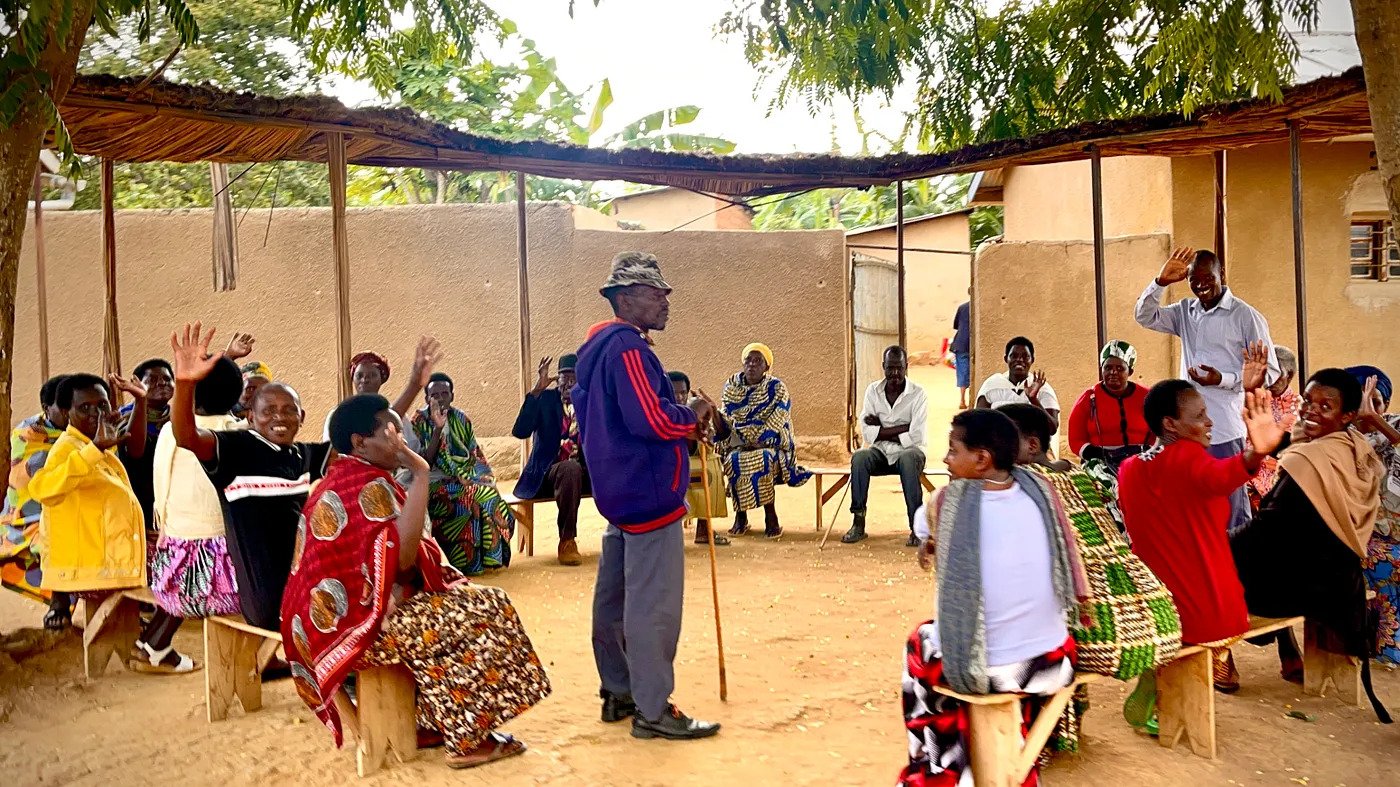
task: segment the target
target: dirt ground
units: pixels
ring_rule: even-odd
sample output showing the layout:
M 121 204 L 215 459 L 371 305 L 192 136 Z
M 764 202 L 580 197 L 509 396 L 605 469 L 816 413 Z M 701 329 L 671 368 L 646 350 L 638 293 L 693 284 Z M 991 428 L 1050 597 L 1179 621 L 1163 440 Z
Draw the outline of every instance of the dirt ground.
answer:
M 778 499 L 787 535 L 776 543 L 749 536 L 719 551 L 719 579 L 730 701 L 719 702 L 708 553 L 687 547 L 686 616 L 677 668 L 676 702 L 692 714 L 725 724 L 718 738 L 690 743 L 633 740 L 626 726 L 600 723 L 589 637 L 589 603 L 602 521 L 586 502 L 580 528 L 585 566 L 569 569 L 556 564 L 553 509 L 540 508 L 535 558 L 518 557 L 511 568 L 483 581 L 508 589 L 552 678 L 554 695 L 506 728 L 532 746 L 524 756 L 476 771 L 450 772 L 433 751 L 365 780 L 369 784 L 757 785 L 782 784 L 890 785 L 905 759 L 899 695 L 900 656 L 906 632 L 931 615 L 931 577 L 919 571 L 906 547 L 897 482 L 884 478 L 873 486 L 870 540 L 851 547 L 836 542 L 850 520 L 843 511 L 825 551 L 818 551 L 811 487 L 783 491 Z M 204 720 L 203 675 L 152 678 L 117 669 L 89 683 L 82 679 L 79 639 L 70 634 L 45 651 L 12 659 L 0 649 L 0 766 L 7 785 L 273 784 L 328 785 L 354 781 L 353 750 L 337 750 L 285 680 L 265 685 L 263 710 L 211 725 Z M 1244 686 L 1237 695 L 1217 698 L 1220 759 L 1213 763 L 1134 733 L 1121 719 L 1120 704 L 1129 687 L 1110 682 L 1094 685 L 1079 756 L 1061 756 L 1043 773 L 1047 784 L 1123 784 L 1350 785 L 1389 784 L 1400 731 L 1377 724 L 1370 711 L 1345 707 L 1333 698 L 1310 698 L 1279 678 L 1273 652 L 1242 645 L 1236 651 Z M 37 625 L 41 610 L 12 594 L 0 594 L 0 630 L 11 643 L 25 637 L 17 628 Z M 950 370 L 918 368 L 914 378 L 929 386 L 935 403 L 957 403 Z M 931 464 L 941 459 L 951 408 L 931 407 Z M 1376 689 L 1392 705 L 1400 705 L 1400 675 L 1379 670 Z M 200 628 L 190 624 L 178 636 L 180 649 L 201 655 Z M 1311 723 L 1286 716 L 1293 708 L 1316 716 Z

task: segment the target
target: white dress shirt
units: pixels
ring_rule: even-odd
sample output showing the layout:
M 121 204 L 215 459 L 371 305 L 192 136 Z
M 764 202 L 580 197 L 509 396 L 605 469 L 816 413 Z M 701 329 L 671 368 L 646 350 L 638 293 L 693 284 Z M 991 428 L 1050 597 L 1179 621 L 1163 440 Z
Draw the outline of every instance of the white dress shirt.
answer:
M 859 419 L 863 445 L 880 451 L 892 465 L 896 462 L 900 453 L 906 449 L 915 448 L 925 451 L 927 439 L 927 397 L 924 388 L 906 378 L 904 390 L 891 405 L 885 393 L 885 381 L 881 379 L 868 386 Z M 881 428 L 908 425 L 909 429 L 894 440 L 876 441 Z M 866 416 L 877 415 L 881 426 L 873 426 L 865 423 Z
M 1222 379 L 1219 386 L 1195 386 L 1206 402 L 1209 417 L 1213 421 L 1212 442 L 1217 445 L 1246 437 L 1242 415 L 1244 396 L 1242 382 L 1243 352 L 1248 344 L 1263 340 L 1268 348 L 1268 367 L 1265 384 L 1273 384 L 1281 374 L 1267 322 L 1259 312 L 1226 290 L 1219 303 L 1210 310 L 1204 309 L 1197 298 L 1191 297 L 1164 307 L 1159 302 L 1164 289 L 1153 279 L 1137 301 L 1135 318 L 1143 328 L 1179 336 L 1182 346 L 1179 376 L 1190 381 L 1188 369 L 1192 367 L 1209 366 L 1220 372 Z

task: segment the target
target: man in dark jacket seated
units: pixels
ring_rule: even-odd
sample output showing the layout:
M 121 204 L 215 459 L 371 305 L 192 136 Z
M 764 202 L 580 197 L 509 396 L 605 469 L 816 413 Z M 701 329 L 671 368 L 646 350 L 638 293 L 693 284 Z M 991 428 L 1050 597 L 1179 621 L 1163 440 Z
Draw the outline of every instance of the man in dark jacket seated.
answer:
M 557 377 L 549 375 L 553 358 L 546 357 L 540 361 L 538 382 L 525 398 L 511 433 L 517 439 L 532 439 L 530 456 L 514 490 L 514 495 L 519 499 L 553 498 L 557 501 L 559 538 L 558 559 L 561 565 L 578 566 L 582 561 L 576 542 L 578 513 L 582 497 L 591 493 L 588 475 L 580 445 L 578 427 L 571 399 L 571 390 L 575 384 L 576 355 L 566 354 L 559 357 Z

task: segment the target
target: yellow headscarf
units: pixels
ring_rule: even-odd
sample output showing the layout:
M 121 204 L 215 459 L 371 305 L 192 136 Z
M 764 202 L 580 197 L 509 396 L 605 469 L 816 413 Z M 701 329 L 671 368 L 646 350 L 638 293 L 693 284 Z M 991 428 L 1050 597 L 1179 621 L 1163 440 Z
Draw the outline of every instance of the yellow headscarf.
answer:
M 756 351 L 762 355 L 770 368 L 773 366 L 773 354 L 770 348 L 764 344 L 755 342 L 748 345 L 743 349 L 741 356 L 741 363 L 746 360 L 749 354 Z

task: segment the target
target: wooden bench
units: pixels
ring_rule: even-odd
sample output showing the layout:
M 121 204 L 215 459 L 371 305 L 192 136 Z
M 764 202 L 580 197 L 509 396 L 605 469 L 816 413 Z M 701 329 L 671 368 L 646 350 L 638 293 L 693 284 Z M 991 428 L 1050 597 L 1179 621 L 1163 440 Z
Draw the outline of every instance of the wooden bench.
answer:
M 1021 744 L 1020 734 L 1022 694 L 963 695 L 945 686 L 934 687 L 936 692 L 968 703 L 970 727 L 967 743 L 970 763 L 977 787 L 1010 787 L 1022 784 L 1077 687 L 1106 679 L 1098 674 L 1078 673 L 1071 685 L 1049 697 Z M 1215 697 L 1211 649 L 1196 645 L 1183 646 L 1173 660 L 1157 669 L 1158 745 L 1173 749 L 1184 737 L 1195 754 L 1212 759 L 1216 758 Z M 1338 697 L 1350 705 L 1363 707 L 1358 659 L 1325 651 L 1319 645 L 1316 625 L 1299 617 L 1280 619 L 1252 617 L 1245 638 L 1257 637 L 1304 622 L 1305 693 L 1321 697 L 1328 685 L 1334 686 Z
M 515 516 L 519 535 L 519 545 L 517 552 L 533 557 L 534 553 L 534 505 L 555 502 L 554 497 L 541 497 L 526 499 L 517 498 L 513 493 L 502 493 L 502 499 L 512 510 Z M 591 498 L 591 494 L 583 494 L 583 499 Z
M 1078 673 L 1070 685 L 1049 696 L 1027 732 L 1023 743 L 1021 738 L 1022 704 L 1025 694 L 965 695 L 941 685 L 934 688 L 937 693 L 965 702 L 969 707 L 968 757 L 975 784 L 979 787 L 1016 787 L 1022 784 L 1037 760 L 1064 711 L 1078 687 L 1107 679 L 1095 673 Z
M 155 605 L 154 596 L 148 588 L 134 588 L 111 592 L 99 604 L 83 600 L 83 635 L 84 675 L 89 680 L 103 673 L 115 655 L 125 667 L 141 631 L 140 608 L 142 604 Z
M 356 672 L 357 703 L 352 703 L 343 686 L 333 698 L 343 725 L 357 741 L 357 774 L 362 777 L 379 770 L 384 764 L 391 750 L 401 763 L 413 759 L 417 753 L 415 705 L 415 683 L 411 672 L 402 665 L 365 668 Z M 228 617 L 210 617 L 204 621 L 205 671 L 205 694 L 208 719 L 210 723 L 226 719 L 235 697 L 248 713 L 262 707 L 261 673 L 271 653 L 283 643 L 279 633 L 255 627 L 241 620 Z
M 813 475 L 815 483 L 816 515 L 816 529 L 821 530 L 824 520 L 824 506 L 849 483 L 851 469 L 847 467 L 825 467 L 807 468 Z M 925 469 L 920 476 L 920 481 L 925 492 L 932 492 L 935 487 L 932 479 L 939 478 L 946 480 L 950 477 L 946 470 L 932 469 Z M 825 487 L 826 476 L 835 476 L 835 481 L 829 488 Z

